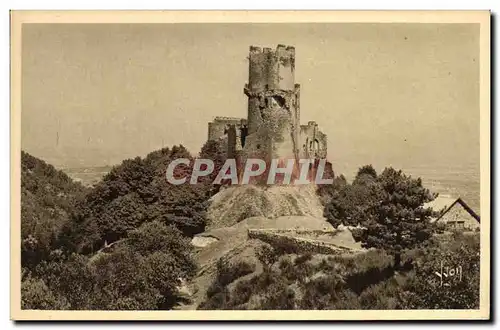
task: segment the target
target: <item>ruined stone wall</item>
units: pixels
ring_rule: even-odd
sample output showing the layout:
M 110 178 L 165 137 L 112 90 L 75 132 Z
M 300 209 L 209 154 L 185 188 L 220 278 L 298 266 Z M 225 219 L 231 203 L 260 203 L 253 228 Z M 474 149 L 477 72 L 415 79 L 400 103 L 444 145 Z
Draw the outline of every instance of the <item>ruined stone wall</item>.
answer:
M 227 150 L 227 157 L 230 158 L 234 158 L 236 153 L 236 145 L 238 136 L 237 135 L 237 129 L 235 125 L 233 124 L 232 126 L 231 124 L 227 130 L 228 141 Z
M 326 158 L 327 154 L 327 135 L 320 131 L 317 123 L 313 121 L 309 121 L 307 125 L 300 125 L 300 135 L 299 139 L 300 147 L 300 153 L 301 157 L 306 158 Z
M 228 143 L 227 152 L 228 150 L 227 157 L 230 158 L 236 158 L 242 154 L 243 147 L 246 142 L 246 134 L 243 128 L 245 124 L 240 124 L 236 125 L 234 124 L 230 124 L 227 129 Z
M 294 100 L 295 104 L 295 120 L 294 125 L 295 133 L 295 137 L 294 137 L 297 142 L 299 140 L 297 148 L 299 153 L 300 151 L 300 84 L 295 84 L 294 88 L 295 92 L 294 94 L 295 98 Z
M 281 248 L 289 247 L 295 253 L 308 253 L 329 254 L 333 254 L 337 255 L 356 252 L 356 251 L 343 247 L 337 246 L 323 242 L 309 239 L 287 236 L 286 234 L 282 234 L 266 230 L 252 229 L 248 229 L 248 237 L 252 239 L 258 239 L 269 244 L 274 247 Z
M 226 124 L 222 123 L 214 122 L 209 122 L 208 125 L 208 140 L 217 140 L 225 135 L 225 132 Z
M 240 126 L 246 123 L 246 119 L 231 117 L 216 117 L 213 121 L 208 123 L 208 140 L 216 140 L 222 137 L 227 134 L 227 130 L 231 125 L 235 125 Z
M 241 152 L 246 139 L 247 124 L 247 120 L 245 119 L 229 117 L 216 117 L 213 122 L 208 123 L 208 140 L 217 140 L 224 139 L 226 144 L 227 158 L 234 158 Z

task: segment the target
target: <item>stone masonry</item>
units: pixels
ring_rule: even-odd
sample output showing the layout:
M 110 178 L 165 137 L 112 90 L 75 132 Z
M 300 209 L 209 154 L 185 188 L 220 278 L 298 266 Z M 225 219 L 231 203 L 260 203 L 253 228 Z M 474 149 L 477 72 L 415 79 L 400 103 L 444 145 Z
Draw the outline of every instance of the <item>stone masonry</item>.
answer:
M 315 159 L 326 158 L 327 152 L 327 136 L 319 130 L 318 125 L 312 120 L 306 125 L 300 125 L 300 85 L 295 83 L 295 48 L 291 46 L 279 45 L 274 49 L 251 46 L 249 52 L 249 75 L 248 82 L 244 88 L 244 92 L 248 98 L 248 112 L 247 119 L 227 117 L 217 117 L 208 124 L 208 140 L 227 139 L 227 146 L 228 158 L 236 158 L 244 161 L 248 158 L 273 159 L 295 159 L 306 158 Z

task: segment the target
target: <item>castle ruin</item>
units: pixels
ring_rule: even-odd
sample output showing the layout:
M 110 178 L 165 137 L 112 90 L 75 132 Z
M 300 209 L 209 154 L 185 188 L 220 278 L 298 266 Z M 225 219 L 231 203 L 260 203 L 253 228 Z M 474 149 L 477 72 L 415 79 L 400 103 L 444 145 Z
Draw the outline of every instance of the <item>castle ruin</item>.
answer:
M 316 122 L 311 121 L 306 125 L 300 125 L 300 85 L 295 83 L 295 48 L 291 46 L 278 45 L 276 50 L 251 46 L 249 52 L 249 75 L 248 82 L 244 88 L 244 92 L 248 99 L 248 110 L 247 119 L 228 117 L 217 117 L 208 124 L 208 140 L 227 140 L 227 157 L 243 160 L 248 158 L 273 159 L 319 159 L 326 158 L 327 152 L 327 136 L 320 131 Z

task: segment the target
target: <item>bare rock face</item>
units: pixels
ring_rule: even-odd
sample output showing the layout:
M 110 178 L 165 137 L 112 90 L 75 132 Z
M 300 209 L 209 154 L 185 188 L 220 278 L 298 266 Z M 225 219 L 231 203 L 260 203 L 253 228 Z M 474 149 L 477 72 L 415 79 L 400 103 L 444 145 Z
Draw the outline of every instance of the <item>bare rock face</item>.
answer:
M 196 236 L 192 239 L 191 243 L 193 246 L 202 248 L 219 241 L 220 240 L 214 237 L 200 236 Z
M 211 204 L 208 210 L 208 229 L 212 229 L 231 226 L 245 219 L 252 217 L 257 217 L 276 218 L 284 216 L 308 216 L 316 218 L 323 218 L 323 207 L 313 185 L 295 186 L 282 186 L 278 185 L 265 187 L 264 186 L 244 185 L 226 188 L 211 198 Z

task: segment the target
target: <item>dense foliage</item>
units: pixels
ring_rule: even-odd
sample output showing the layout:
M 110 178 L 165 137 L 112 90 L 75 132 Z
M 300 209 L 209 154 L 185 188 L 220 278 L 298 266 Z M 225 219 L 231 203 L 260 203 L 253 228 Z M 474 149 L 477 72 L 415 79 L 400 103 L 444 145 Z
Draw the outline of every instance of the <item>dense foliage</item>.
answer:
M 184 235 L 192 236 L 203 231 L 205 227 L 205 212 L 208 205 L 208 198 L 216 192 L 211 185 L 200 180 L 200 184 L 192 184 L 173 185 L 166 180 L 166 170 L 168 165 L 173 159 L 186 158 L 193 162 L 193 158 L 183 146 L 175 146 L 171 149 L 166 148 L 150 153 L 144 159 L 139 158 L 124 160 L 122 164 L 113 168 L 93 189 L 78 206 L 78 214 L 65 229 L 63 238 L 65 246 L 72 251 L 88 253 L 96 250 L 106 243 L 110 243 L 126 237 L 128 232 L 146 222 L 157 221 L 177 227 Z M 184 171 L 189 181 L 190 168 L 181 166 L 177 167 Z M 208 147 L 204 147 L 205 154 L 211 151 Z M 212 151 L 217 154 L 217 149 Z
M 199 309 L 397 309 L 479 309 L 479 235 L 457 235 L 453 237 L 441 237 L 430 239 L 428 247 L 410 250 L 403 256 L 404 264 L 403 268 L 395 269 L 392 264 L 392 258 L 382 250 L 374 250 L 358 255 L 344 256 L 282 255 L 276 250 L 277 256 L 271 259 L 267 254 L 274 248 L 268 247 L 262 257 L 265 262 L 274 261 L 264 269 L 262 273 L 255 274 L 251 278 L 238 280 L 241 275 L 239 268 L 234 268 L 234 274 L 228 275 L 227 270 L 216 278 L 214 283 L 221 283 L 220 276 L 232 279 L 231 285 L 217 286 L 217 293 L 209 293 Z M 440 285 L 439 277 L 434 273 L 440 271 L 440 261 L 451 267 L 463 267 L 463 278 L 455 277 L 449 282 L 449 286 Z
M 169 309 L 179 301 L 177 290 L 180 279 L 188 279 L 193 275 L 196 266 L 191 258 L 191 248 L 188 237 L 204 229 L 207 201 L 212 193 L 208 184 L 170 186 L 165 177 L 166 166 L 175 158 L 194 159 L 183 146 L 175 146 L 150 153 L 146 157 L 126 160 L 114 168 L 93 189 L 86 189 L 72 181 L 68 176 L 42 161 L 22 152 L 22 167 L 22 304 L 23 308 L 64 309 Z M 187 166 L 184 174 L 189 177 Z
M 425 203 L 432 201 L 436 196 L 423 186 L 420 178 L 416 179 L 392 168 L 387 168 L 378 176 L 373 166 L 369 165 L 360 168 L 352 184 L 343 186 L 331 199 L 325 208 L 325 217 L 335 226 L 341 224 L 359 226 L 364 228 L 358 237 L 366 248 L 380 248 L 390 251 L 394 254 L 396 268 L 400 263 L 401 253 L 406 250 L 411 249 L 425 242 L 432 235 L 432 227 L 429 221 L 432 214 L 432 209 L 424 207 Z
M 22 286 L 22 309 L 63 309 L 80 310 L 84 309 L 121 310 L 171 309 L 180 298 L 178 288 L 181 279 L 188 279 L 193 276 L 196 268 L 191 256 L 191 247 L 188 239 L 184 238 L 176 228 L 166 226 L 159 222 L 155 221 L 144 224 L 130 233 L 130 238 L 122 242 L 107 253 L 101 252 L 91 257 L 75 254 L 66 257 L 62 254 L 54 253 L 49 259 L 40 263 L 32 270 L 26 270 L 23 275 Z
M 57 238 L 61 230 L 73 214 L 77 201 L 85 194 L 86 190 L 82 185 L 74 182 L 63 172 L 23 151 L 21 155 L 21 249 L 23 266 L 32 266 L 49 256 L 50 252 L 57 244 Z
M 428 248 L 409 251 L 408 256 L 415 260 L 415 276 L 410 279 L 407 284 L 408 293 L 406 297 L 408 308 L 443 309 L 459 309 L 463 308 L 472 309 L 478 308 L 480 291 L 480 245 L 479 234 L 454 232 L 452 236 L 439 236 L 440 244 L 431 244 Z M 443 282 L 435 273 L 448 274 L 448 277 L 442 275 Z

